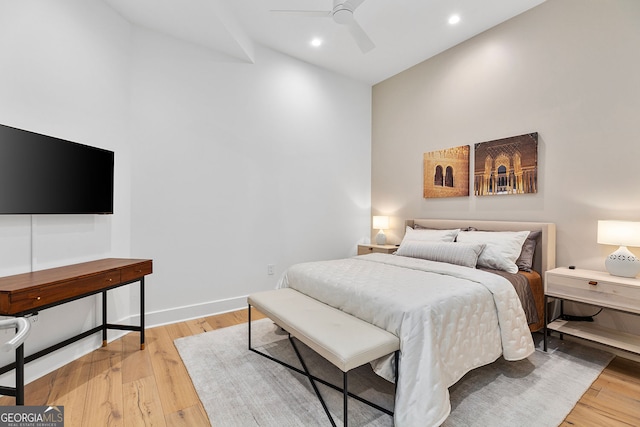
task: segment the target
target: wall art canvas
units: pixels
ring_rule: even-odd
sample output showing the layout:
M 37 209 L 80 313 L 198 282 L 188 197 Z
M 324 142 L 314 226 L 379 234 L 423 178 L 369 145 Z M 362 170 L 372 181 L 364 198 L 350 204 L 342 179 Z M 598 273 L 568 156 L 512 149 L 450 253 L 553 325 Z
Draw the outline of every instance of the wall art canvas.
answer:
M 538 132 L 475 144 L 474 151 L 475 172 L 474 177 L 474 194 L 478 196 L 516 194 L 537 193 L 537 160 Z
M 424 165 L 423 198 L 429 198 L 458 197 L 469 196 L 469 173 L 470 145 L 462 146 L 424 153 Z

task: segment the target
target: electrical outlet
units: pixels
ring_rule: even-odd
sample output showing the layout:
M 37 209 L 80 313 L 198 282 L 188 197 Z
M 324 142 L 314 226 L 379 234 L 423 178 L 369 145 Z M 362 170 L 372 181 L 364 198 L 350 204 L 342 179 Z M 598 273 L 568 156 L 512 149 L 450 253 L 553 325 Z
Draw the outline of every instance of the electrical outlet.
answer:
M 268 264 L 267 267 L 267 274 L 270 275 L 274 275 L 275 267 L 275 265 L 273 264 Z

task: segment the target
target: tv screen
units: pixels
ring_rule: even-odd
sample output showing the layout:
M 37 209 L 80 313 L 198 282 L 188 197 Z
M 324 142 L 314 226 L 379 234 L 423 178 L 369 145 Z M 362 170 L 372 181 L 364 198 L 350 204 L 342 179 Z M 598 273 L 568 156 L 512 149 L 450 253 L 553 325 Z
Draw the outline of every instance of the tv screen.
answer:
M 0 214 L 113 214 L 114 152 L 10 127 L 0 124 Z

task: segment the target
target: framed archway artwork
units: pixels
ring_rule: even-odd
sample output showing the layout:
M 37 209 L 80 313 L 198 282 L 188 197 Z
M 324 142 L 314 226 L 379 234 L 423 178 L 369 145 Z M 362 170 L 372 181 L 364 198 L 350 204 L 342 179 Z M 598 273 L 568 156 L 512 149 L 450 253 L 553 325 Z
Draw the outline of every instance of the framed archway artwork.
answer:
M 469 196 L 469 167 L 470 145 L 456 147 L 424 153 L 424 161 L 423 198 L 458 197 Z
M 537 158 L 538 132 L 475 144 L 474 149 L 474 194 L 478 196 L 537 193 Z

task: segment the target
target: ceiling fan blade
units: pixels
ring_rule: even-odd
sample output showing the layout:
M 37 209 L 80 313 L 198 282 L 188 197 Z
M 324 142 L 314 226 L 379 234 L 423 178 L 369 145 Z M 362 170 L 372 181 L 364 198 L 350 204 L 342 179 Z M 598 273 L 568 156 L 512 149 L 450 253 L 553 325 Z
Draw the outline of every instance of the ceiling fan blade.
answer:
M 355 21 L 347 25 L 349 31 L 363 53 L 366 53 L 372 50 L 376 46 L 359 24 Z
M 270 10 L 270 12 L 295 15 L 301 16 L 314 17 L 331 17 L 333 11 L 319 11 L 299 10 Z

